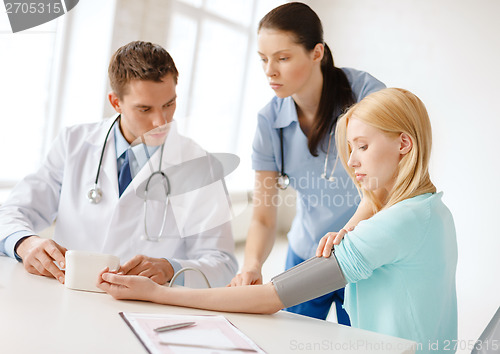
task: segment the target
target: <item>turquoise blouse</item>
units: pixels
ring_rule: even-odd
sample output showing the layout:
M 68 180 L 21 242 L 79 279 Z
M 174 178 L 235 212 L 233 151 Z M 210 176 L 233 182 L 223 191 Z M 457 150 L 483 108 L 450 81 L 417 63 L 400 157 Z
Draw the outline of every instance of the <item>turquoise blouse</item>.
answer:
M 449 210 L 442 201 L 442 193 L 427 193 L 402 201 L 391 207 L 376 214 L 370 219 L 360 222 L 355 229 L 347 234 L 341 244 L 335 247 L 335 253 L 341 268 L 348 282 L 346 289 L 344 305 L 349 315 L 353 326 L 360 328 L 416 341 L 418 351 L 435 353 L 444 352 L 446 348 L 453 347 L 453 340 L 457 340 L 457 306 L 455 277 L 457 261 L 457 243 L 453 218 Z

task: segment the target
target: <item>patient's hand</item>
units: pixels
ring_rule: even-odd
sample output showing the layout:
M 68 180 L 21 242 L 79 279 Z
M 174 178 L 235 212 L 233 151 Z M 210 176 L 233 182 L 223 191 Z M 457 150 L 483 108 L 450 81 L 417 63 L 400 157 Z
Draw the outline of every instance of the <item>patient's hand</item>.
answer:
M 338 232 L 329 232 L 324 236 L 321 239 L 318 245 L 316 253 L 316 257 L 324 257 L 328 258 L 331 254 L 334 245 L 338 245 L 347 233 L 349 231 L 354 230 L 354 226 L 348 230 L 342 229 Z
M 161 286 L 156 283 L 149 278 L 141 276 L 131 275 L 122 275 L 111 272 L 110 273 L 107 267 L 100 275 L 98 279 L 97 287 L 111 295 L 116 299 L 122 299 L 120 300 L 128 299 L 133 300 L 154 301 L 154 294 Z

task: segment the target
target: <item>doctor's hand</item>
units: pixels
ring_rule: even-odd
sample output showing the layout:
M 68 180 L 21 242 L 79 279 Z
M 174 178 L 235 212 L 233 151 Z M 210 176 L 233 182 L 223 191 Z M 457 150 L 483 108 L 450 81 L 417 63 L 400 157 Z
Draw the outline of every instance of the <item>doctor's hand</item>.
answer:
M 65 268 L 65 254 L 67 249 L 59 245 L 52 240 L 40 238 L 39 236 L 32 235 L 26 238 L 17 246 L 16 252 L 20 256 L 27 271 L 32 274 L 53 277 L 57 279 L 62 285 L 64 282 L 65 276 L 63 271 L 58 268 L 54 263 L 54 260 L 61 268 Z
M 343 228 L 338 232 L 329 232 L 324 236 L 321 239 L 318 245 L 316 253 L 316 257 L 322 257 L 329 258 L 334 245 L 339 245 L 341 241 L 348 232 L 354 230 L 354 227 L 347 230 Z
M 149 257 L 142 255 L 136 255 L 119 268 L 119 273 L 125 275 L 137 275 L 149 278 L 158 284 L 162 285 L 171 280 L 174 274 L 174 270 L 171 264 L 166 259 Z
M 260 270 L 256 269 L 247 269 L 249 270 L 242 269 L 242 272 L 236 275 L 227 286 L 230 287 L 242 286 L 247 285 L 255 285 L 262 284 L 262 274 Z
M 123 300 L 128 299 L 132 300 L 153 301 L 155 291 L 162 287 L 150 279 L 142 276 L 121 275 L 114 272 L 109 272 L 109 268 L 106 268 L 100 275 L 98 279 L 97 287 L 111 295 L 116 299 L 121 299 Z

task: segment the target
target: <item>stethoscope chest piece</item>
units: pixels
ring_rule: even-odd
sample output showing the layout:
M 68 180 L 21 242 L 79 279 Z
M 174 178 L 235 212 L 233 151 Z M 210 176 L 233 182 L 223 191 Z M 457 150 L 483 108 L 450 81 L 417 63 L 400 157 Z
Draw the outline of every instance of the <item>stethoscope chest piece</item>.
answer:
M 278 176 L 276 180 L 276 184 L 278 188 L 284 190 L 288 187 L 290 183 L 289 178 L 285 172 L 284 153 L 284 147 L 283 128 L 280 128 L 280 138 L 281 160 L 281 169 Z M 330 130 L 327 150 L 325 158 L 324 166 L 324 170 L 322 174 L 321 173 L 321 178 L 326 180 L 330 182 L 335 182 L 335 178 L 334 175 L 339 157 L 337 152 L 335 160 L 330 176 L 327 176 L 327 169 L 329 157 L 330 148 L 332 140 L 334 133 L 335 124 L 333 124 Z
M 98 204 L 101 200 L 103 195 L 101 189 L 96 186 L 92 187 L 87 194 L 87 197 L 90 203 L 93 204 Z
M 290 182 L 289 178 L 287 174 L 282 174 L 280 173 L 277 178 L 276 185 L 277 183 L 278 188 L 282 189 L 283 190 L 287 189 L 288 185 L 289 187 Z
M 334 182 L 335 181 L 335 177 L 332 176 L 334 175 L 332 175 L 328 177 L 327 178 L 326 173 L 322 173 L 321 175 L 321 179 L 322 178 L 330 182 Z M 335 170 L 333 170 L 332 173 L 333 174 Z

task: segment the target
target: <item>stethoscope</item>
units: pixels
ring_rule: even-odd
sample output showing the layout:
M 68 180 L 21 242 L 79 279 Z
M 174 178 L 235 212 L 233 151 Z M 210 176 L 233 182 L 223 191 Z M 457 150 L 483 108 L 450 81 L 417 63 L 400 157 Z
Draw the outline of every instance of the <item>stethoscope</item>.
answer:
M 162 238 L 164 229 L 166 222 L 168 202 L 169 202 L 170 187 L 170 183 L 168 178 L 161 168 L 163 158 L 164 144 L 161 145 L 159 169 L 150 175 L 146 182 L 144 194 L 144 234 L 141 238 L 144 240 L 153 241 L 158 241 Z M 162 184 L 165 194 L 165 208 L 164 208 L 162 224 L 158 237 L 150 237 L 147 227 L 147 199 L 151 181 L 154 176 L 160 176 L 162 180 Z M 105 137 L 100 157 L 94 185 L 87 193 L 87 198 L 91 204 L 97 204 L 101 201 L 103 194 L 102 190 L 98 186 L 98 180 L 103 159 L 104 153 L 109 135 L 115 124 L 120 119 L 121 115 L 118 116 L 111 125 Z M 151 164 L 149 153 L 144 143 L 144 138 L 143 143 L 148 162 Z
M 290 183 L 289 176 L 285 172 L 284 153 L 284 149 L 283 128 L 280 128 L 280 138 L 281 160 L 281 169 L 278 175 L 276 182 L 277 187 L 283 190 L 287 189 Z M 324 170 L 320 177 L 330 182 L 336 181 L 333 176 L 338 162 L 338 154 L 336 154 L 336 158 L 331 173 L 327 179 L 327 170 L 330 150 L 332 138 L 334 131 L 335 124 L 333 124 L 329 134 L 329 138 L 327 150 L 325 158 L 324 166 Z
M 160 157 L 159 166 L 158 170 L 152 173 L 148 178 L 146 182 L 144 193 L 144 234 L 141 239 L 149 241 L 160 241 L 162 238 L 167 216 L 167 211 L 169 200 L 170 190 L 170 183 L 169 179 L 165 173 L 161 169 L 163 160 L 164 144 L 162 144 L 160 148 Z M 148 203 L 147 204 L 149 190 L 151 181 L 154 176 L 160 176 L 162 181 L 161 185 L 162 185 L 164 191 L 165 197 L 165 202 L 163 216 L 161 224 L 161 228 L 158 234 L 158 237 L 151 237 L 148 231 L 147 227 Z M 142 137 L 143 142 L 143 146 L 150 166 L 151 171 L 153 170 L 151 165 L 151 161 L 148 150 L 145 146 L 144 138 Z
M 280 128 L 280 138 L 281 160 L 281 169 L 277 178 L 276 185 L 277 183 L 278 188 L 282 189 L 283 190 L 287 189 L 290 183 L 290 180 L 288 176 L 285 172 L 284 153 L 284 149 L 283 128 Z
M 100 157 L 97 171 L 96 176 L 93 187 L 88 191 L 87 196 L 88 199 L 91 204 L 96 204 L 100 203 L 103 195 L 102 190 L 98 186 L 98 180 L 99 176 L 105 149 L 109 135 L 111 131 L 116 123 L 120 119 L 121 115 L 118 115 L 111 125 L 111 126 L 107 132 L 102 149 Z

